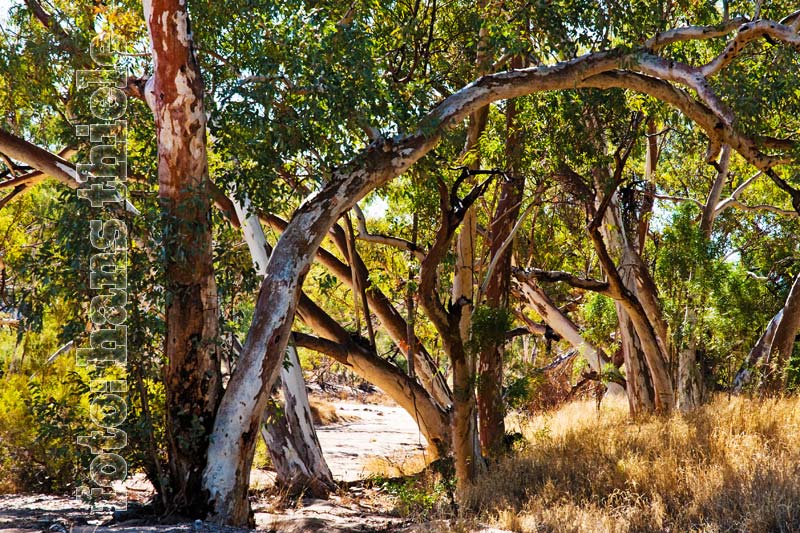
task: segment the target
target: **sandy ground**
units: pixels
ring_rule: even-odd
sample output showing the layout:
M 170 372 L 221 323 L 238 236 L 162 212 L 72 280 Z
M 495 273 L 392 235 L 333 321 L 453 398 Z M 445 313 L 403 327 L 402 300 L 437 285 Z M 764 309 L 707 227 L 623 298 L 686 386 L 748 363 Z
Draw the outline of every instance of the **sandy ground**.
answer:
M 402 463 L 405 458 L 425 453 L 426 441 L 419 432 L 413 418 L 403 408 L 381 405 L 361 404 L 346 402 L 332 402 L 335 406 L 338 414 L 355 419 L 354 421 L 317 428 L 317 432 L 324 455 L 336 480 L 351 481 L 362 479 L 370 474 L 368 467 L 378 459 L 394 463 Z
M 362 478 L 369 474 L 367 467 L 379 458 L 392 464 L 402 463 L 404 457 L 418 455 L 424 450 L 425 442 L 411 416 L 399 407 L 348 402 L 332 402 L 340 415 L 344 415 L 354 421 L 318 428 L 318 435 L 329 466 L 337 480 L 352 481 Z M 122 532 L 161 533 L 193 531 L 241 531 L 229 528 L 215 528 L 201 523 L 153 526 L 140 523 L 123 523 L 108 527 L 101 525 L 111 518 L 107 515 L 91 515 L 74 498 L 46 495 L 0 495 L 0 533 L 29 533 L 37 531 L 88 533 Z M 298 508 L 271 512 L 269 502 L 258 502 L 254 505 L 258 531 L 309 532 L 399 531 L 408 525 L 398 518 L 388 515 L 385 508 L 373 507 L 367 502 L 375 501 L 375 494 L 365 498 L 364 489 L 354 488 L 350 492 L 336 495 L 327 501 L 316 500 L 306 501 Z M 132 494 L 146 494 L 146 484 L 140 478 L 131 478 Z M 262 472 L 255 476 L 262 484 L 270 478 Z

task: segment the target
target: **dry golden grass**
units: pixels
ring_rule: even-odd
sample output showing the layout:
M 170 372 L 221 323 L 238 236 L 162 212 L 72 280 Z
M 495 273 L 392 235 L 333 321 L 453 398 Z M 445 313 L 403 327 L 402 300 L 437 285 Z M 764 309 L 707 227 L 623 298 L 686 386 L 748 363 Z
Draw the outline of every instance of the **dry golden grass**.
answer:
M 322 426 L 340 423 L 356 421 L 358 417 L 343 415 L 339 414 L 333 405 L 324 400 L 316 399 L 309 399 L 312 421 L 315 425 Z
M 718 396 L 713 402 L 691 414 L 629 421 L 626 403 L 606 401 L 598 413 L 593 402 L 574 402 L 555 412 L 516 422 L 528 440 L 525 450 L 496 464 L 470 495 L 472 508 L 499 527 L 514 531 L 593 532 L 641 531 L 756 532 L 800 532 L 800 399 L 756 400 Z
M 420 452 L 416 453 L 399 453 L 389 457 L 373 456 L 367 458 L 364 463 L 364 471 L 367 476 L 372 477 L 394 478 L 410 476 L 421 472 L 428 464 L 429 455 Z

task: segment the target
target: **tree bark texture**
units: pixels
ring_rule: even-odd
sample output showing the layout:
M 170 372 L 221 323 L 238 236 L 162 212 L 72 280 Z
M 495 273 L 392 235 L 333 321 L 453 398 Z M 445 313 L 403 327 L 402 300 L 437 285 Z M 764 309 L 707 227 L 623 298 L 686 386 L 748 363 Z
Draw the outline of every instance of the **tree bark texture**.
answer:
M 492 102 L 547 90 L 621 87 L 648 94 L 680 110 L 703 129 L 719 145 L 727 143 L 758 169 L 767 171 L 782 161 L 782 157 L 762 153 L 754 140 L 740 133 L 723 120 L 719 100 L 701 78 L 719 72 L 749 41 L 766 36 L 781 42 L 797 41 L 796 32 L 782 25 L 758 20 L 737 33 L 733 51 L 699 68 L 700 76 L 693 78 L 687 76 L 687 66 L 647 53 L 631 54 L 622 49 L 592 53 L 551 66 L 536 67 L 484 76 L 445 99 L 420 121 L 420 130 L 412 134 L 376 139 L 350 162 L 339 167 L 324 187 L 299 207 L 277 244 L 271 258 L 239 365 L 240 371 L 233 376 L 220 405 L 203 480 L 213 506 L 212 521 L 236 525 L 246 523 L 248 514 L 247 487 L 258 425 L 291 332 L 291 325 L 303 280 L 322 240 L 337 220 L 371 190 L 386 183 L 406 170 L 434 147 L 444 131 L 460 123 L 465 117 Z M 698 100 L 671 84 L 683 83 L 695 90 Z
M 203 82 L 193 51 L 185 2 L 177 0 L 153 0 L 144 2 L 144 13 L 148 28 L 155 71 L 147 87 L 147 98 L 155 118 L 158 160 L 159 198 L 161 203 L 164 246 L 166 250 L 165 280 L 166 316 L 165 353 L 168 360 L 165 371 L 166 406 L 171 500 L 180 511 L 194 516 L 201 515 L 207 509 L 208 499 L 202 488 L 202 473 L 206 463 L 207 449 L 222 391 L 218 337 L 218 304 L 212 262 L 211 225 L 209 210 L 208 175 L 206 144 L 206 117 L 203 104 Z
M 310 405 L 296 348 L 290 344 L 286 351 L 286 361 L 281 365 L 280 378 L 284 401 L 283 409 L 268 408 L 261 431 L 277 473 L 277 484 L 295 495 L 305 492 L 314 497 L 325 499 L 336 486 L 331 472 L 326 462 L 312 422 Z M 265 274 L 269 256 L 269 247 L 258 217 L 252 213 L 247 197 L 240 202 L 233 198 L 233 204 L 240 222 L 242 234 L 248 246 L 256 272 L 261 276 Z
M 520 213 L 525 181 L 523 175 L 518 173 L 518 169 L 522 144 L 521 127 L 517 120 L 516 102 L 512 100 L 506 104 L 506 178 L 500 183 L 500 195 L 490 227 L 489 233 L 490 261 L 497 261 L 486 288 L 485 305 L 495 309 L 507 309 L 509 296 L 513 245 L 502 250 L 503 245 L 510 235 Z M 480 352 L 478 366 L 478 413 L 480 425 L 480 437 L 482 452 L 489 457 L 496 457 L 504 451 L 505 427 L 504 423 L 505 409 L 502 393 L 503 379 L 503 361 L 505 349 L 505 342 L 492 343 Z M 512 62 L 512 68 L 518 68 L 522 66 L 521 58 L 515 58 Z

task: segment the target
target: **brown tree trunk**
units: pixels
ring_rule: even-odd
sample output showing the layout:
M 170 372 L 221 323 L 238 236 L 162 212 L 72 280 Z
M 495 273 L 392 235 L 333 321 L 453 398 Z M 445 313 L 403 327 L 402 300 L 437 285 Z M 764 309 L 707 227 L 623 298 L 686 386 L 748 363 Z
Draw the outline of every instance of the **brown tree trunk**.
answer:
M 206 464 L 207 448 L 222 390 L 218 348 L 218 303 L 212 263 L 211 230 L 208 197 L 208 174 L 206 148 L 206 117 L 203 105 L 203 84 L 199 68 L 193 53 L 185 2 L 177 0 L 153 0 L 144 4 L 144 13 L 148 28 L 154 64 L 154 73 L 147 87 L 147 98 L 155 118 L 158 156 L 159 197 L 161 202 L 164 246 L 166 253 L 165 277 L 166 319 L 165 351 L 168 361 L 165 371 L 166 406 L 171 501 L 181 512 L 201 517 L 208 508 L 208 500 L 202 489 L 202 472 Z
M 453 373 L 453 396 L 452 443 L 455 462 L 457 493 L 461 498 L 485 466 L 480 451 L 480 443 L 478 439 L 475 394 L 475 362 L 468 349 L 469 322 L 463 316 L 471 314 L 472 268 L 463 268 L 472 264 L 472 245 L 464 240 L 457 248 L 458 252 L 450 305 L 446 308 L 439 298 L 437 290 L 437 269 L 450 248 L 456 230 L 469 212 L 472 204 L 485 188 L 485 184 L 476 188 L 462 200 L 452 198 L 446 184 L 439 182 L 441 221 L 434 242 L 421 264 L 420 283 L 420 303 L 440 336 L 445 353 L 450 357 Z
M 463 352 L 451 354 L 453 378 L 453 392 L 454 402 L 452 422 L 452 437 L 458 495 L 463 495 L 470 484 L 474 483 L 477 477 L 484 469 L 483 459 L 481 455 L 478 441 L 477 414 L 475 395 L 474 391 L 475 373 L 474 359 Z
M 507 179 L 503 180 L 500 186 L 500 197 L 490 227 L 490 261 L 497 261 L 486 289 L 485 305 L 497 309 L 507 309 L 510 286 L 512 246 L 501 249 L 509 236 L 519 216 L 525 180 L 523 176 L 517 174 L 522 142 L 520 128 L 517 119 L 516 100 L 509 100 L 506 105 L 506 147 L 505 151 Z M 505 427 L 504 423 L 505 409 L 502 397 L 504 342 L 497 342 L 488 346 L 479 354 L 477 399 L 480 428 L 480 440 L 483 453 L 489 457 L 496 457 L 504 451 Z M 518 68 L 522 66 L 521 58 L 517 57 L 512 60 L 511 68 Z
M 477 355 L 467 348 L 471 335 L 472 314 L 474 307 L 475 246 L 477 237 L 477 218 L 472 206 L 468 206 L 456 242 L 456 260 L 452 291 L 452 305 L 458 308 L 458 342 L 453 342 L 448 353 L 452 362 L 453 395 L 453 433 L 452 437 L 457 483 L 457 491 L 461 496 L 485 466 L 480 448 L 475 391 Z M 468 168 L 475 169 L 480 168 L 479 140 L 487 124 L 489 107 L 483 106 L 470 115 L 465 146 L 463 153 L 470 161 Z M 476 69 L 479 75 L 485 73 L 490 60 L 487 53 L 488 31 L 486 24 L 482 24 L 478 36 L 476 60 Z M 482 11 L 487 3 L 483 0 L 478 0 L 478 7 Z
M 776 393 L 784 389 L 788 383 L 788 368 L 794 345 L 795 340 L 800 329 L 800 274 L 795 279 L 783 309 L 783 315 L 776 329 L 768 361 L 765 367 L 765 386 L 767 391 Z

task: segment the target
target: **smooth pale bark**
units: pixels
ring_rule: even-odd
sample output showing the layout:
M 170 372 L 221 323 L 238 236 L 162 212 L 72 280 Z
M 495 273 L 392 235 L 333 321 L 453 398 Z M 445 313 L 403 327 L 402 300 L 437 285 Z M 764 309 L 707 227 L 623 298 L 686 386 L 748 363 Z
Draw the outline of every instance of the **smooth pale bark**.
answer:
M 714 222 L 719 213 L 718 207 L 720 200 L 722 191 L 727 181 L 731 154 L 731 147 L 727 144 L 722 147 L 719 163 L 716 165 L 717 172 L 702 212 L 700 226 L 703 236 L 706 241 L 710 240 L 712 233 Z
M 675 400 L 671 377 L 667 365 L 667 356 L 668 352 L 658 335 L 646 311 L 637 297 L 637 292 L 631 291 L 624 283 L 627 276 L 622 279 L 624 290 L 620 290 L 620 296 L 619 301 L 630 320 L 637 337 L 638 347 L 644 356 L 644 361 L 648 370 L 653 390 L 654 407 L 656 411 L 664 413 L 670 412 L 674 406 Z M 636 253 L 628 248 L 623 256 L 623 265 L 627 255 Z
M 458 493 L 463 495 L 467 486 L 472 483 L 485 468 L 481 452 L 478 429 L 477 406 L 475 392 L 477 355 L 467 348 L 471 334 L 471 318 L 473 309 L 474 287 L 474 262 L 475 240 L 477 233 L 477 219 L 474 209 L 470 207 L 465 215 L 456 245 L 456 262 L 452 293 L 452 304 L 461 308 L 458 326 L 458 342 L 450 343 L 451 349 L 446 351 L 451 359 L 453 387 L 453 404 L 452 437 Z
M 308 492 L 312 497 L 325 498 L 336 486 L 331 472 L 326 462 L 312 422 L 310 405 L 305 384 L 296 349 L 290 345 L 286 352 L 287 363 L 281 365 L 280 378 L 284 401 L 283 409 L 270 409 L 261 430 L 277 473 L 277 484 L 293 494 Z M 232 202 L 241 225 L 241 231 L 249 249 L 256 273 L 265 276 L 269 253 L 269 247 L 258 217 L 251 213 L 250 203 L 246 197 L 241 202 L 233 197 Z
M 452 403 L 452 394 L 445 377 L 427 350 L 391 302 L 378 288 L 371 283 L 366 292 L 368 306 L 376 315 L 392 340 L 407 358 L 412 353 L 410 348 L 412 340 L 414 345 L 415 374 L 423 385 L 443 408 L 447 409 Z M 332 229 L 330 237 L 334 242 L 341 253 L 349 257 L 344 237 L 344 230 L 337 224 Z M 368 270 L 360 255 L 354 250 L 354 263 L 360 276 L 364 279 L 368 279 Z M 329 261 L 326 266 L 330 265 L 333 272 L 335 265 Z
M 166 318 L 165 351 L 168 361 L 165 371 L 167 433 L 171 502 L 179 510 L 192 516 L 202 515 L 208 508 L 208 499 L 202 488 L 202 473 L 206 463 L 207 449 L 222 391 L 220 361 L 218 350 L 218 302 L 213 270 L 206 145 L 206 116 L 203 104 L 203 84 L 199 68 L 193 53 L 185 3 L 178 0 L 153 0 L 144 2 L 144 17 L 148 27 L 154 70 L 147 89 L 147 97 L 155 119 L 158 162 L 159 198 L 161 202 L 164 246 L 166 250 L 165 281 Z
M 477 233 L 477 219 L 473 207 L 468 207 L 456 243 L 456 260 L 451 299 L 453 306 L 460 309 L 456 338 L 451 342 L 443 344 L 451 361 L 453 390 L 452 438 L 458 494 L 463 495 L 468 487 L 485 468 L 479 437 L 477 402 L 475 394 L 477 354 L 467 348 L 470 340 L 474 293 L 474 278 L 475 266 L 474 256 Z
M 658 340 L 652 324 L 648 319 L 647 313 L 636 296 L 640 289 L 637 274 L 640 259 L 628 242 L 619 208 L 617 193 L 615 192 L 604 215 L 604 222 L 599 232 L 595 227 L 593 240 L 609 280 L 616 293 L 615 298 L 620 327 L 623 353 L 625 360 L 628 399 L 632 414 L 636 415 L 655 410 L 669 411 L 675 402 L 665 358 L 666 351 Z M 621 258 L 620 267 L 615 267 L 605 252 L 604 240 L 608 241 L 611 247 Z M 620 287 L 614 287 L 615 283 L 620 283 Z
M 271 258 L 239 366 L 242 371 L 234 375 L 224 395 L 216 421 L 203 483 L 215 510 L 211 517 L 216 523 L 245 524 L 248 516 L 247 487 L 258 424 L 290 335 L 291 324 L 303 280 L 323 238 L 339 217 L 373 189 L 384 184 L 404 171 L 435 146 L 443 132 L 459 123 L 471 113 L 492 102 L 546 90 L 619 87 L 628 88 L 649 94 L 678 108 L 716 140 L 729 144 L 759 169 L 768 169 L 784 160 L 781 156 L 766 155 L 760 152 L 755 142 L 722 122 L 715 106 L 705 105 L 670 84 L 670 70 L 663 72 L 667 77 L 659 80 L 657 70 L 649 69 L 650 74 L 631 72 L 653 63 L 652 56 L 628 53 L 623 49 L 593 53 L 552 66 L 530 68 L 482 77 L 444 100 L 420 122 L 420 131 L 412 135 L 377 139 L 349 163 L 338 168 L 323 189 L 301 205 L 276 246 Z M 759 20 L 756 34 L 747 29 L 748 35 L 765 36 L 785 42 L 795 39 L 783 26 Z M 712 87 L 701 87 L 697 97 L 703 99 Z M 661 61 L 654 66 L 677 65 L 675 61 Z M 619 67 L 627 70 L 610 72 Z
M 281 369 L 281 384 L 284 400 L 283 410 L 269 409 L 260 433 L 265 441 L 277 473 L 277 485 L 293 495 L 304 494 L 317 498 L 326 498 L 336 487 L 332 474 L 324 458 L 313 424 L 305 385 L 296 348 L 290 345 L 287 349 L 287 362 L 289 366 Z
M 619 324 L 621 340 L 621 346 L 624 360 L 626 381 L 626 391 L 631 415 L 636 416 L 650 412 L 654 409 L 655 405 L 652 382 L 647 367 L 644 354 L 632 320 L 621 302 L 616 299 L 615 306 Z M 627 247 L 621 219 L 613 203 L 606 214 L 606 222 L 600 230 L 610 249 L 618 254 L 623 255 Z M 620 270 L 620 276 L 625 287 L 636 288 L 636 281 L 635 274 L 631 268 Z
M 334 320 L 304 294 L 300 298 L 297 311 L 304 323 L 325 339 L 332 342 L 338 348 L 330 350 L 330 344 L 309 346 L 330 356 L 364 379 L 380 388 L 414 419 L 436 456 L 448 453 L 450 442 L 449 428 L 449 415 L 416 380 L 412 379 L 400 368 L 386 360 L 378 357 L 374 350 L 355 340 L 339 323 Z M 304 345 L 298 340 L 298 345 Z
M 602 351 L 584 339 L 575 323 L 558 308 L 541 288 L 524 281 L 520 283 L 522 291 L 530 306 L 550 328 L 575 348 L 579 355 L 583 357 L 594 371 L 601 375 L 605 366 L 611 362 Z M 626 395 L 624 389 L 619 383 L 609 382 L 607 386 L 609 395 L 618 396 Z
M 79 176 L 75 164 L 67 160 L 78 152 L 71 148 L 66 148 L 57 154 L 48 151 L 10 133 L 0 129 L 0 152 L 12 159 L 23 162 L 36 170 L 0 182 L 0 189 L 13 187 L 12 192 L 2 198 L 0 208 L 4 207 L 11 200 L 20 193 L 26 191 L 44 179 L 50 177 L 73 189 L 78 189 L 85 180 L 86 176 Z M 140 213 L 124 196 L 124 184 L 120 183 L 117 187 L 120 192 L 120 208 L 135 215 Z M 125 175 L 118 178 L 124 179 Z
M 422 357 L 417 358 L 429 380 L 421 379 L 421 385 L 403 373 L 400 369 L 354 341 L 351 335 L 318 306 L 303 294 L 296 309 L 302 320 L 319 335 L 332 342 L 313 342 L 303 346 L 320 352 L 333 358 L 367 381 L 379 387 L 414 418 L 435 455 L 446 455 L 450 449 L 449 420 L 448 410 L 451 403 L 451 394 L 446 385 L 438 387 L 429 385 L 445 383 L 440 373 L 432 371 L 433 363 L 423 348 L 418 347 L 416 353 L 422 352 Z M 392 339 L 403 349 L 404 340 L 399 333 L 406 324 L 389 300 L 375 285 L 366 290 L 370 306 L 385 326 Z M 319 248 L 315 258 L 344 283 L 352 282 L 349 267 L 323 248 Z M 262 215 L 261 219 L 278 231 L 284 231 L 288 223 L 273 215 Z M 343 237 L 334 225 L 333 239 L 338 245 Z M 366 273 L 366 267 L 356 252 L 356 264 Z M 306 335 L 303 342 L 310 342 Z M 445 398 L 444 404 L 438 398 Z
M 294 334 L 295 338 L 302 338 L 298 345 L 317 351 L 333 358 L 367 381 L 377 385 L 402 407 L 416 420 L 435 457 L 447 455 L 450 449 L 449 420 L 448 410 L 452 402 L 449 388 L 432 360 L 423 347 L 417 347 L 417 362 L 422 366 L 421 385 L 407 376 L 397 367 L 356 343 L 348 332 L 303 294 L 297 308 L 298 313 L 317 334 L 322 335 L 326 339 L 314 339 L 306 335 Z M 388 298 L 374 284 L 366 291 L 371 307 L 383 322 L 391 338 L 403 349 L 405 343 L 398 332 L 407 326 Z M 349 267 L 321 246 L 317 251 L 316 260 L 327 268 L 343 283 L 352 283 Z M 235 227 L 241 227 L 240 218 L 232 200 L 212 184 L 212 195 L 216 204 Z M 260 214 L 259 219 L 282 233 L 289 224 L 277 216 Z M 338 225 L 334 225 L 332 234 L 337 246 L 342 242 L 343 236 Z M 360 269 L 366 272 L 366 267 L 356 251 L 355 256 Z

